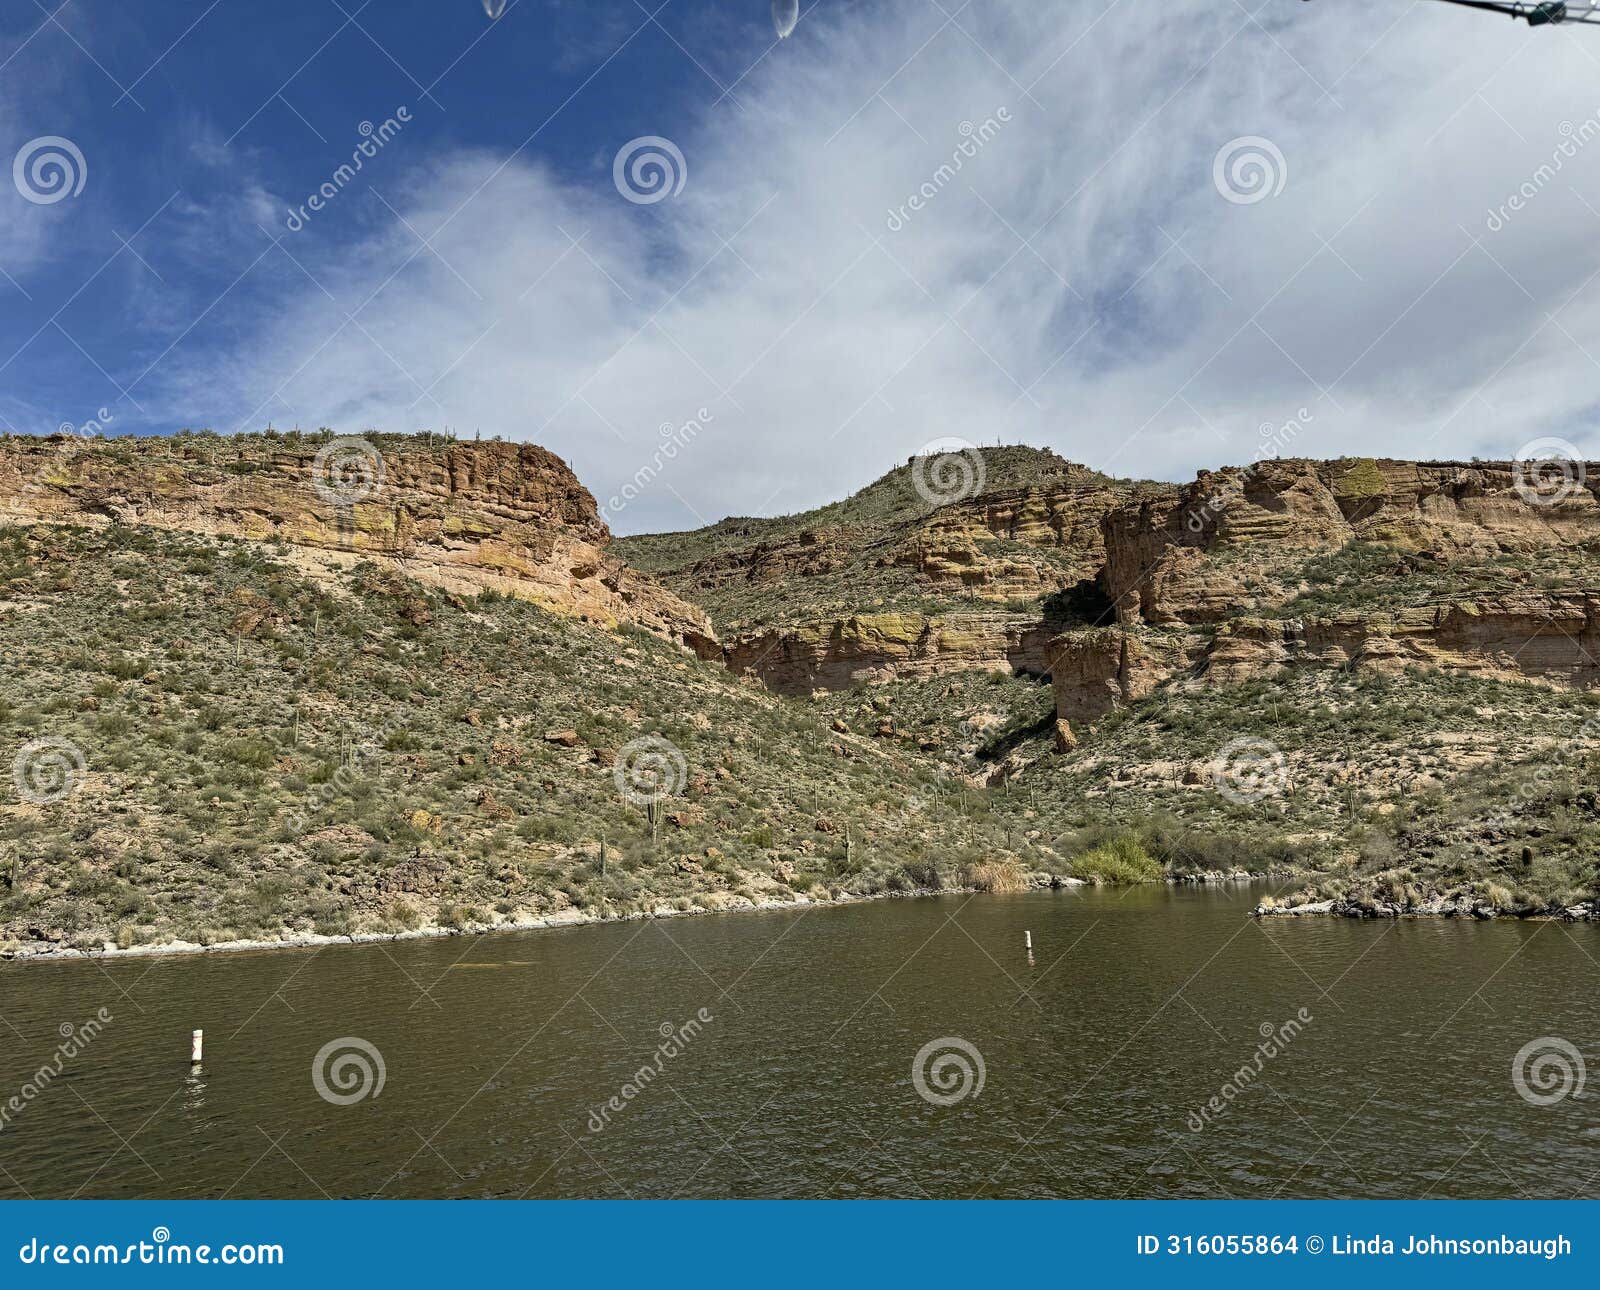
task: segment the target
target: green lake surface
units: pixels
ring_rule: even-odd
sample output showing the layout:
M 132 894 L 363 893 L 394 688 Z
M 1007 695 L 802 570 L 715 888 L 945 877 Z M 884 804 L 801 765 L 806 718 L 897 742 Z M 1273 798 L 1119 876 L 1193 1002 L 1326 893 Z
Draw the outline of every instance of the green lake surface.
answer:
M 1593 1060 L 1600 1031 L 1600 928 L 1556 923 L 1251 919 L 1261 886 L 959 896 L 297 951 L 0 964 L 0 1196 L 183 1197 L 1250 1197 L 1593 1196 L 1600 1187 L 1600 1113 L 1589 1089 L 1540 1106 L 1518 1092 L 1512 1066 L 1527 1045 L 1558 1038 Z M 112 1018 L 52 1075 L 63 1033 L 103 1010 Z M 374 1075 L 316 1058 L 340 1039 Z M 1296 1032 L 1263 1057 L 1263 1033 L 1304 1015 Z M 190 1069 L 192 1029 L 205 1029 L 205 1062 Z M 1536 1094 L 1566 1058 L 1531 1069 Z

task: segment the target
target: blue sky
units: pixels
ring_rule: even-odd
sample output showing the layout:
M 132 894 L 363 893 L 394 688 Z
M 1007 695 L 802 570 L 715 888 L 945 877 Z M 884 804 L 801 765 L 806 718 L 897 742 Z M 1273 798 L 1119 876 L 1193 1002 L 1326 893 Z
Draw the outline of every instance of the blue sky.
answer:
M 23 430 L 75 419 L 109 402 L 121 428 L 144 433 L 174 427 L 140 408 L 139 391 L 158 389 L 165 365 L 249 333 L 251 311 L 271 307 L 276 289 L 303 276 L 288 255 L 268 249 L 289 215 L 357 147 L 362 122 L 380 123 L 407 107 L 403 160 L 393 155 L 318 216 L 315 234 L 289 251 L 309 265 L 396 218 L 380 197 L 402 205 L 409 164 L 470 149 L 505 158 L 521 151 L 576 185 L 608 179 L 616 142 L 676 126 L 717 88 L 673 42 L 692 42 L 707 70 L 731 80 L 771 43 L 771 24 L 759 5 L 667 4 L 654 22 L 635 6 L 518 2 L 491 24 L 477 1 L 399 0 L 269 4 L 167 0 L 130 6 L 78 0 L 59 8 L 7 0 L 0 10 L 7 157 L 33 136 L 65 135 L 83 152 L 89 178 L 80 197 L 47 206 L 7 203 L 12 240 L 45 244 L 37 260 L 25 252 L 11 269 L 0 339 L 7 357 L 45 324 L 46 329 L 3 374 L 4 414 Z M 188 408 L 184 423 L 231 428 L 241 409 L 200 403 Z M 189 331 L 197 315 L 231 287 L 226 298 Z M 66 303 L 100 267 L 90 288 Z
M 0 188 L 0 428 L 33 434 L 108 418 L 112 433 L 329 425 L 343 433 L 431 428 L 539 441 L 570 460 L 624 532 L 813 506 L 859 486 L 937 438 L 1038 443 L 1117 474 L 1172 478 L 1253 456 L 1270 428 L 1298 423 L 1286 455 L 1509 456 L 1534 439 L 1560 437 L 1590 455 L 1600 360 L 1595 224 L 1600 217 L 1600 31 L 1542 29 L 1408 0 L 1137 4 L 1132 0 L 815 0 L 789 41 L 775 42 L 766 0 L 516 0 L 492 23 L 477 0 L 152 0 L 0 0 L 0 159 L 39 158 L 65 138 L 84 160 L 68 195 Z M 615 158 L 642 137 L 667 140 L 670 192 L 653 202 L 618 187 Z M 318 210 L 290 219 L 366 140 L 364 122 L 385 138 Z

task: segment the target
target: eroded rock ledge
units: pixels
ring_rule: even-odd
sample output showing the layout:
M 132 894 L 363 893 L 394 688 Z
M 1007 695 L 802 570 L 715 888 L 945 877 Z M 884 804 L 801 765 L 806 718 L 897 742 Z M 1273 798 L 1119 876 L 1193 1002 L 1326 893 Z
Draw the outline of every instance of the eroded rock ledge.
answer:
M 1203 472 L 1185 487 L 1147 485 L 1146 497 L 1106 514 L 1102 582 L 1121 622 L 1166 625 L 1211 623 L 1284 604 L 1297 593 L 1296 581 L 1270 575 L 1313 552 L 1336 550 L 1355 540 L 1381 542 L 1443 558 L 1482 557 L 1539 550 L 1600 536 L 1600 467 L 1590 466 L 1566 485 L 1535 493 L 1513 463 L 1455 463 L 1358 459 L 1333 461 L 1267 460 L 1254 466 Z
M 932 592 L 964 586 L 974 605 L 930 615 L 915 613 L 819 614 L 816 620 L 754 630 L 732 637 L 721 652 L 728 665 L 786 693 L 975 667 L 999 667 L 1055 677 L 1063 749 L 1076 739 L 1072 727 L 1139 699 L 1175 676 L 1211 684 L 1235 684 L 1294 666 L 1462 669 L 1580 688 L 1595 686 L 1595 596 L 1587 580 L 1561 591 L 1530 590 L 1474 599 L 1466 596 L 1380 613 L 1291 618 L 1284 607 L 1317 585 L 1305 581 L 1308 560 L 1362 541 L 1406 554 L 1384 577 L 1401 589 L 1415 571 L 1434 574 L 1458 564 L 1550 551 L 1600 539 L 1600 467 L 1574 468 L 1565 484 L 1540 485 L 1514 464 L 1350 460 L 1273 460 L 1201 473 L 1193 483 L 1104 486 L 1071 476 L 970 499 L 936 510 L 876 557 L 914 570 Z M 850 534 L 818 529 L 780 543 L 726 552 L 694 572 L 718 586 L 793 578 L 799 588 L 850 563 Z M 1075 618 L 1119 625 L 1062 631 L 1075 617 L 1058 603 L 1069 588 L 1091 587 L 1099 608 Z M 1033 615 L 984 606 L 983 599 L 1012 592 L 1052 596 Z M 1053 585 L 1018 575 L 1017 551 L 1050 551 Z
M 1525 592 L 1501 598 L 1442 603 L 1383 614 L 1276 620 L 1243 617 L 1218 624 L 1213 631 L 1168 631 L 1122 626 L 1065 633 L 1050 643 L 1050 667 L 1058 717 L 1076 731 L 1115 709 L 1134 703 L 1169 681 L 1192 686 L 1231 686 L 1280 675 L 1293 667 L 1394 672 L 1421 666 L 1480 674 L 1499 679 L 1533 680 L 1566 688 L 1589 689 L 1600 684 L 1600 591 L 1577 590 L 1569 592 Z
M 795 695 L 815 689 L 835 690 L 898 676 L 922 676 L 975 668 L 1002 668 L 1044 676 L 1050 669 L 1049 642 L 1058 629 L 1034 616 L 1000 611 L 934 615 L 915 613 L 860 614 L 841 620 L 772 629 L 739 637 L 721 650 L 728 666 L 737 673 L 758 676 L 771 690 Z
M 312 559 L 340 564 L 365 559 L 394 566 L 419 581 L 468 595 L 488 588 L 608 626 L 627 621 L 702 649 L 715 640 L 706 614 L 605 551 L 611 537 L 592 496 L 560 458 L 535 444 L 426 442 L 375 436 L 361 479 L 340 493 L 317 463 L 320 441 L 186 436 L 172 438 L 93 440 L 54 436 L 11 438 L 0 444 L 0 523 L 125 524 L 256 540 L 279 539 Z

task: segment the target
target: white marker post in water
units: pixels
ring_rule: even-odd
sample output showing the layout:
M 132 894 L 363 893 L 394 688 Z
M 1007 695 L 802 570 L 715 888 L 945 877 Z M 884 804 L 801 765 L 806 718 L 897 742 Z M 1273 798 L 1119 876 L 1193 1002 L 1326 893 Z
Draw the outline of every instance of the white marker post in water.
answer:
M 191 1041 L 191 1063 L 198 1064 L 202 1062 L 203 1040 L 203 1030 L 197 1029 L 192 1032 Z
M 1025 947 L 1031 951 L 1033 947 L 1032 945 L 1031 930 L 1029 931 L 1025 931 Z

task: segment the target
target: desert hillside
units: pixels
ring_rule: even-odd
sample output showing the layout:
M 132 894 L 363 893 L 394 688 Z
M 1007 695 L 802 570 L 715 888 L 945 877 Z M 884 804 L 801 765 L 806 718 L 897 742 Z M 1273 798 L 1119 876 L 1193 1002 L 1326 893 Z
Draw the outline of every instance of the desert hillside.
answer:
M 0 815 L 0 954 L 484 928 L 936 890 L 1272 872 L 1284 903 L 1343 913 L 1592 914 L 1597 893 L 1600 707 L 1595 704 L 1600 473 L 1529 482 L 1513 464 L 1271 461 L 1208 474 L 1189 485 L 1113 480 L 1033 448 L 985 449 L 954 463 L 915 459 L 848 499 L 803 515 L 613 541 L 582 482 L 543 448 L 428 436 L 197 435 L 138 440 L 0 440 L 0 731 L 11 773 Z
M 496 590 L 606 625 L 629 620 L 690 641 L 709 629 L 705 616 L 606 552 L 611 537 L 592 496 L 558 457 L 535 444 L 461 443 L 444 437 L 370 434 L 358 437 L 269 433 L 257 437 L 202 434 L 99 440 L 65 436 L 0 438 L 0 523 L 134 526 L 282 544 L 305 566 L 347 566 L 359 558 L 381 558 L 420 582 L 465 594 Z
M 622 539 L 617 548 L 714 615 L 726 664 L 867 730 L 915 742 L 959 773 L 1025 796 L 1048 833 L 1085 826 L 1180 844 L 1215 865 L 1264 869 L 1275 857 L 1319 872 L 1301 894 L 1338 895 L 1350 911 L 1587 909 L 1595 891 L 1597 820 L 1587 782 L 1600 728 L 1593 692 L 1600 679 L 1600 471 L 1582 464 L 1268 460 L 1204 473 L 1190 484 L 1110 480 L 1041 450 L 973 449 L 943 470 L 956 495 L 938 496 L 939 464 L 916 458 L 848 500 L 801 516 L 724 523 L 683 536 Z
M 1022 885 L 1068 863 L 993 815 L 986 791 L 951 779 L 921 750 L 854 734 L 694 653 L 709 625 L 698 611 L 609 554 L 592 498 L 555 457 L 531 447 L 384 438 L 331 474 L 316 464 L 328 438 L 190 436 L 140 441 L 10 440 L 0 445 L 1 728 L 8 774 L 0 819 L 0 952 L 266 940 L 502 926 L 830 899 L 931 887 Z

